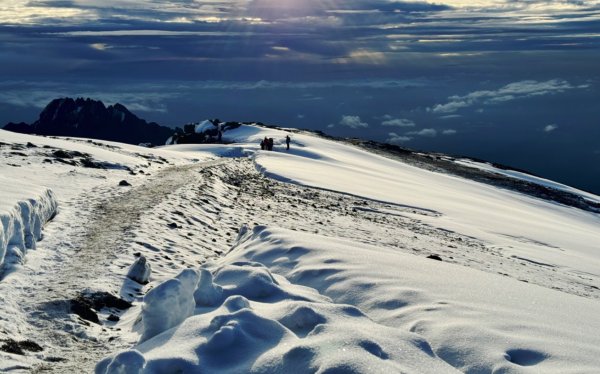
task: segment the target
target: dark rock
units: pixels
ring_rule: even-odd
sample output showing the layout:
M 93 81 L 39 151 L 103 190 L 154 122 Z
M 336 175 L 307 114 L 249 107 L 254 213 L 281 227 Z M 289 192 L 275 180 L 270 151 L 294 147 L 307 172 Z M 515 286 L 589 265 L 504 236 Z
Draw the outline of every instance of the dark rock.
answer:
M 60 149 L 53 152 L 52 153 L 53 156 L 57 158 L 64 159 L 71 159 L 73 158 L 73 154 L 71 152 Z
M 27 142 L 26 147 L 31 148 L 36 148 L 38 147 L 34 144 L 30 142 Z
M 167 226 L 172 229 L 174 229 L 178 228 L 178 225 L 176 223 L 172 222 L 173 223 L 169 223 Z
M 122 180 L 119 182 L 119 186 L 131 186 L 131 184 L 125 180 Z
M 96 312 L 92 309 L 90 304 L 84 299 L 79 298 L 74 300 L 70 300 L 70 308 L 71 312 L 77 315 L 83 319 L 100 325 L 100 321 Z
M 80 294 L 76 299 L 70 301 L 70 308 L 71 312 L 76 314 L 85 320 L 98 324 L 101 324 L 96 311 L 105 308 L 115 308 L 121 310 L 127 309 L 133 305 L 129 302 L 106 292 L 88 292 Z
M 59 362 L 63 362 L 68 360 L 62 357 L 50 356 L 44 358 L 45 361 L 54 363 Z
M 25 351 L 35 352 L 39 352 L 44 349 L 38 344 L 30 340 L 27 340 L 19 342 L 12 339 L 6 339 L 2 341 L 2 345 L 0 346 L 0 350 L 9 353 L 21 355 L 25 355 Z
M 76 99 L 69 98 L 53 99 L 40 114 L 39 119 L 31 125 L 24 123 L 10 123 L 5 126 L 5 130 L 29 134 L 82 137 L 101 139 L 136 144 L 145 143 L 162 144 L 174 133 L 174 129 L 145 121 L 132 114 L 127 108 L 118 103 L 107 107 L 100 101 L 80 98 Z
M 88 157 L 85 157 L 80 160 L 81 164 L 83 167 L 99 169 L 105 169 L 105 167 L 102 163 L 94 161 L 92 158 Z
M 114 314 L 110 314 L 108 318 L 107 319 L 108 321 L 117 322 L 120 320 L 120 316 L 119 318 L 118 316 Z
M 59 158 L 54 159 L 58 162 L 72 166 L 76 166 L 78 165 L 76 161 L 72 160 L 68 160 L 60 158 Z
M 17 123 L 10 122 L 3 127 L 4 130 L 21 133 L 26 134 L 32 134 L 34 130 L 33 127 L 28 124 L 23 122 Z
M 426 257 L 429 259 L 431 259 L 439 261 L 443 261 L 441 257 L 438 255 L 433 254 Z
M 115 308 L 120 310 L 129 309 L 132 305 L 131 303 L 123 299 L 113 295 L 107 292 L 96 292 L 94 293 L 89 293 L 81 295 L 81 297 L 91 304 L 96 310 L 99 310 L 106 307 L 109 308 Z

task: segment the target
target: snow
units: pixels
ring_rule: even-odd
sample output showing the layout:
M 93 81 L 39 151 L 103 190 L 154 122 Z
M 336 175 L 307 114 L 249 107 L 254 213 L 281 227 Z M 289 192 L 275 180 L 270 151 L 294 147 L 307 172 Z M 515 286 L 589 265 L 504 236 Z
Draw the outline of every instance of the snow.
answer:
M 149 339 L 179 324 L 192 315 L 195 306 L 194 293 L 198 280 L 198 273 L 191 269 L 186 269 L 176 277 L 160 284 L 145 295 L 141 316 L 143 325 L 143 333 L 141 341 Z
M 424 218 L 431 225 L 479 239 L 509 251 L 514 255 L 533 261 L 600 277 L 600 259 L 598 255 L 600 239 L 600 215 L 565 206 L 476 182 L 444 174 L 432 172 L 364 151 L 355 147 L 301 134 L 295 134 L 293 138 L 294 144 L 288 153 L 280 148 L 278 152 L 258 152 L 255 157 L 255 164 L 264 174 L 280 180 L 324 189 L 439 213 L 435 216 Z M 281 145 L 286 132 L 266 129 L 264 133 L 277 138 Z M 259 130 L 251 139 L 259 139 L 263 136 Z
M 176 145 L 150 149 L 111 142 L 31 136 L 0 131 L 0 207 L 4 236 L 6 243 L 20 243 L 31 249 L 41 237 L 40 227 L 49 219 L 35 251 L 29 251 L 21 266 L 0 281 L 0 339 L 34 340 L 43 345 L 43 352 L 18 355 L 0 352 L 0 370 L 17 367 L 32 371 L 51 368 L 57 372 L 89 372 L 96 361 L 96 373 L 249 372 L 450 373 L 454 372 L 551 373 L 593 373 L 600 369 L 599 269 L 600 215 L 453 176 L 427 171 L 344 144 L 292 130 L 245 126 L 224 132 L 223 141 L 234 144 Z M 67 307 L 83 291 L 90 296 L 101 290 L 134 303 L 132 308 L 96 307 L 100 325 L 82 320 Z M 275 138 L 275 151 L 260 151 L 259 142 L 265 137 Z M 87 154 L 59 160 L 56 150 Z M 84 167 L 82 157 L 96 162 L 101 168 Z M 292 136 L 291 150 L 285 151 L 285 135 Z M 122 179 L 131 184 L 127 189 L 117 186 Z M 7 232 L 5 216 L 15 223 Z M 425 258 L 437 253 L 444 261 Z
M 283 372 L 288 370 L 313 371 L 341 370 L 358 373 L 375 372 L 454 372 L 454 368 L 465 372 L 519 372 L 529 366 L 539 373 L 591 372 L 600 365 L 600 335 L 588 332 L 600 330 L 600 321 L 597 317 L 597 302 L 491 274 L 346 240 L 259 226 L 244 234 L 230 253 L 209 268 L 214 277 L 204 276 L 197 289 L 223 288 L 222 296 L 217 303 L 197 303 L 194 316 L 186 319 L 182 324 L 134 347 L 144 358 L 144 373 L 159 373 L 168 367 L 170 371 L 193 372 L 204 370 L 215 372 Z M 111 373 L 103 368 L 119 360 L 119 356 L 100 362 L 96 373 Z M 156 288 L 171 287 L 172 278 Z M 173 301 L 165 298 L 162 303 L 173 306 Z
M 3 176 L 0 176 L 0 189 L 2 193 L 0 197 L 0 270 L 6 270 L 6 265 L 23 263 L 23 259 L 28 249 L 35 249 L 37 241 L 42 238 L 42 227 L 48 220 L 56 214 L 58 204 L 52 190 L 41 186 L 37 186 Z
M 42 307 L 70 298 L 83 289 L 81 279 L 85 279 L 97 290 L 105 290 L 107 280 L 93 277 L 104 268 L 102 264 L 82 256 L 83 243 L 90 240 L 89 229 L 108 235 L 118 227 L 127 224 L 109 220 L 101 226 L 91 224 L 106 201 L 127 194 L 127 189 L 118 186 L 119 181 L 126 180 L 136 187 L 154 183 L 155 175 L 160 177 L 162 169 L 185 167 L 216 158 L 212 154 L 199 152 L 189 153 L 147 148 L 112 142 L 87 139 L 46 137 L 21 134 L 0 130 L 0 236 L 0 263 L 3 267 L 0 277 L 0 341 L 8 338 L 23 341 L 27 339 L 37 341 L 39 334 L 44 351 L 34 355 L 13 355 L 0 351 L 0 371 L 17 367 L 27 368 L 55 354 L 66 341 L 73 342 L 72 335 L 79 341 L 99 334 L 102 330 L 83 329 L 75 319 L 52 316 L 56 307 Z M 95 244 L 90 252 L 98 252 L 102 249 L 114 250 L 109 242 Z M 73 350 L 84 357 L 91 354 L 79 347 Z M 75 154 L 70 158 L 56 157 L 55 152 Z M 84 159 L 95 163 L 99 167 L 84 167 Z M 80 372 L 78 368 L 71 367 L 67 372 Z M 52 326 L 53 331 L 45 332 L 46 326 Z M 59 322 L 64 326 L 56 327 Z
M 245 261 L 231 261 L 214 269 L 215 279 L 210 288 L 221 287 L 224 293 L 218 303 L 210 306 L 197 305 L 196 314 L 174 328 L 141 343 L 134 348 L 102 361 L 96 366 L 96 373 L 112 373 L 110 366 L 122 365 L 126 372 L 132 372 L 143 361 L 143 373 L 180 372 L 246 372 L 251 373 L 328 371 L 343 370 L 347 372 L 455 372 L 450 366 L 435 358 L 428 344 L 415 334 L 375 323 L 353 306 L 334 303 L 328 298 L 318 294 L 314 289 L 292 284 L 283 277 L 272 273 L 262 264 Z M 136 358 L 131 364 L 124 363 L 124 354 Z M 171 279 L 157 287 L 171 287 Z M 171 300 L 162 300 L 165 305 L 173 304 Z M 208 288 L 200 283 L 197 289 Z M 210 277 L 204 277 L 203 281 L 210 282 Z
M 151 266 L 143 255 L 140 255 L 136 261 L 132 265 L 129 270 L 127 274 L 127 278 L 129 278 L 141 284 L 147 284 L 151 274 Z
M 338 303 L 346 303 L 359 307 L 378 323 L 419 333 L 434 346 L 437 355 L 462 371 L 476 372 L 490 369 L 510 371 L 527 365 L 526 360 L 534 356 L 541 359 L 536 363 L 536 372 L 580 372 L 593 371 L 599 364 L 600 336 L 588 333 L 600 329 L 600 321 L 597 317 L 597 302 L 565 294 L 514 280 L 461 267 L 342 240 L 289 232 L 284 230 L 257 227 L 244 243 L 227 256 L 227 261 L 258 261 L 293 282 L 314 288 Z M 511 360 L 505 356 L 513 352 Z
M 205 120 L 195 126 L 195 132 L 201 134 L 199 133 L 204 133 L 206 130 L 215 129 L 215 127 L 212 122 L 208 120 Z
M 572 193 L 594 202 L 600 203 L 600 198 L 595 195 L 569 186 L 553 181 L 510 169 L 500 169 L 488 163 L 479 162 L 468 159 L 460 159 L 455 161 L 458 164 L 487 171 L 536 184 L 561 191 Z

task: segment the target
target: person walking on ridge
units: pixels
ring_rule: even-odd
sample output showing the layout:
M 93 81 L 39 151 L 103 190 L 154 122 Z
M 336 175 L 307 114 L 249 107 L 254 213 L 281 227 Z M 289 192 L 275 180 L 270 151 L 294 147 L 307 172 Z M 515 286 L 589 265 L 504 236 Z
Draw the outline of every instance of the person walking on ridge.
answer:
M 290 143 L 291 139 L 289 135 L 286 135 L 286 140 L 285 138 L 287 149 L 288 151 L 290 148 Z

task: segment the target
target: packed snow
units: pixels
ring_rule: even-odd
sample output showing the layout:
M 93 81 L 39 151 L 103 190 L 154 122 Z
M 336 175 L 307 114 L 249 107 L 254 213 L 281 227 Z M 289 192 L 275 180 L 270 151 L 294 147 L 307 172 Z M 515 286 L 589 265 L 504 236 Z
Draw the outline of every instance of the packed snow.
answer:
M 81 139 L 55 139 L 0 132 L 0 150 L 8 162 L 0 165 L 3 192 L 15 185 L 21 196 L 2 194 L 7 211 L 23 200 L 50 193 L 59 209 L 49 210 L 42 240 L 24 259 L 23 264 L 0 282 L 2 340 L 24 347 L 22 355 L 0 348 L 0 370 L 33 371 L 117 373 L 220 372 L 234 373 L 341 372 L 595 373 L 600 369 L 600 319 L 596 318 L 600 300 L 600 215 L 492 186 L 422 169 L 345 144 L 295 130 L 245 126 L 223 133 L 224 144 L 173 145 L 153 149 Z M 260 151 L 259 142 L 266 137 L 275 139 L 275 151 Z M 285 151 L 285 135 L 292 136 L 291 150 Z M 42 350 L 32 351 L 30 341 L 38 341 Z M 583 198 L 598 201 L 598 196 L 581 194 Z M 131 186 L 118 186 L 123 179 Z

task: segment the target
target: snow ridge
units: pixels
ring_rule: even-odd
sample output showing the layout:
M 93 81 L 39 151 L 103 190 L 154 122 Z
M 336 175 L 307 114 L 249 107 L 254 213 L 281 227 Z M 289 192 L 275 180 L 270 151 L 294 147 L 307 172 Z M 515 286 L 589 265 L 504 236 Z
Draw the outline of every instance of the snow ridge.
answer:
M 14 266 L 23 263 L 26 252 L 31 249 L 35 249 L 37 241 L 42 239 L 42 226 L 56 214 L 58 205 L 56 198 L 52 190 L 44 187 L 24 186 L 23 182 L 0 176 L 0 184 L 6 193 L 0 203 L 0 270 L 8 270 Z

